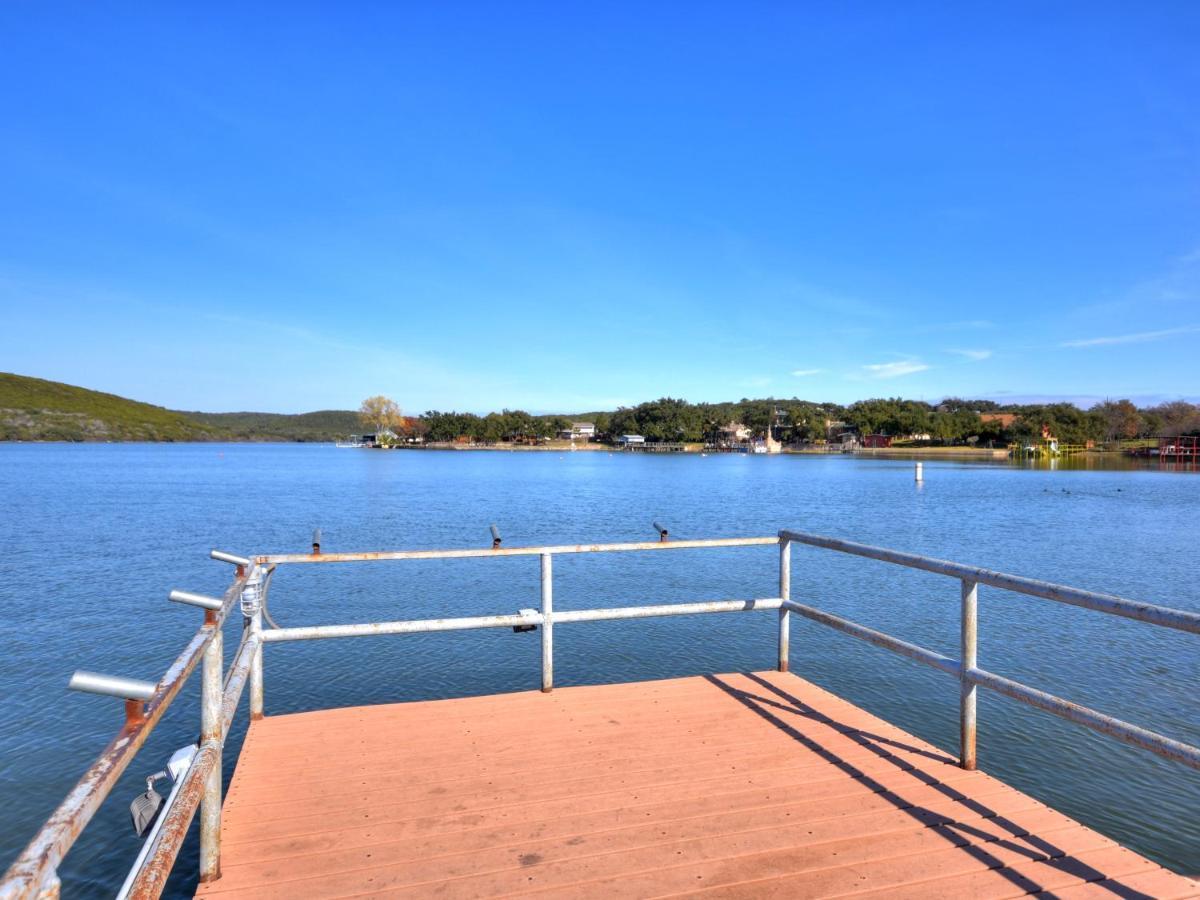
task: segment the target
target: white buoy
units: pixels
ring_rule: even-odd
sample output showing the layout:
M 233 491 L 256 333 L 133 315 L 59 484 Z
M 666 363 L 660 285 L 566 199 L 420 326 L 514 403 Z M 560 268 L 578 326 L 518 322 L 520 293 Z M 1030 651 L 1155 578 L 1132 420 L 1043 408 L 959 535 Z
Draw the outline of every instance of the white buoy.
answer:
M 923 481 L 923 465 L 920 461 L 915 464 L 915 481 L 919 483 Z

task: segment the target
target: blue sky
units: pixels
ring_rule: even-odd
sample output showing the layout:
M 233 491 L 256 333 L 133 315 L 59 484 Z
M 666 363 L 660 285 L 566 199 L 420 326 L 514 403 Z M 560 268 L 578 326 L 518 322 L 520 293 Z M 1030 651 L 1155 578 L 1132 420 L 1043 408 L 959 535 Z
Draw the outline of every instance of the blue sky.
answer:
M 672 395 L 698 401 L 772 395 L 844 402 L 869 396 L 1132 397 L 1146 401 L 1200 394 L 1200 3 L 813 4 L 265 4 L 123 5 L 7 2 L 0 9 L 0 322 L 0 369 L 62 380 L 184 409 L 296 411 L 355 407 L 366 394 L 389 393 L 408 411 L 509 407 L 570 413 Z

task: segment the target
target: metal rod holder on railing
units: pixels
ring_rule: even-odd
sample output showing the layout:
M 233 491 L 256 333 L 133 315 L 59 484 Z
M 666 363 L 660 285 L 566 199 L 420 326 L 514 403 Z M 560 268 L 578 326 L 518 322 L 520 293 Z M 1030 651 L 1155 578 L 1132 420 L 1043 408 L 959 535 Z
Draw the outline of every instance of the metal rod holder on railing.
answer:
M 502 539 L 499 530 L 495 524 L 490 524 L 490 531 L 492 538 L 492 549 L 498 549 L 501 547 Z
M 157 692 L 158 685 L 149 682 L 117 676 L 111 676 L 78 670 L 72 676 L 68 685 L 69 689 L 108 696 L 124 700 L 125 706 L 125 726 L 127 730 L 142 723 L 145 718 L 145 703 L 153 699 Z
M 176 589 L 169 592 L 168 599 L 174 602 L 197 607 L 210 611 L 219 611 L 224 604 L 220 599 L 196 593 Z
M 215 549 L 210 550 L 210 559 L 229 563 L 241 567 L 248 567 L 251 563 L 250 559 Z
M 667 528 L 662 526 L 658 521 L 652 522 L 652 526 L 658 534 L 660 542 L 666 542 L 669 537 L 669 532 Z
M 158 689 L 155 683 L 118 676 L 110 676 L 77 669 L 70 678 L 68 689 L 109 696 L 125 700 L 133 700 L 144 702 L 151 700 Z

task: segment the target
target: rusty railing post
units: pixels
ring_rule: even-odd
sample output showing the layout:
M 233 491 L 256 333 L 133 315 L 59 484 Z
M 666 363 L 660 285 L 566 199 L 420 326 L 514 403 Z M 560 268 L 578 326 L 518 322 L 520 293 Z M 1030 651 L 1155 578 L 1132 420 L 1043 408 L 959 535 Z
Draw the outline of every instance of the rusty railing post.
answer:
M 778 672 L 785 672 L 789 671 L 790 637 L 790 611 L 782 605 L 779 611 L 778 638 Z M 790 600 L 791 566 L 791 541 L 781 538 L 779 547 L 780 551 L 779 572 L 779 597 L 785 603 Z
M 39 888 L 35 896 L 37 900 L 59 900 L 61 893 L 61 881 L 56 871 L 52 871 L 48 875 Z
M 540 555 L 541 567 L 541 597 L 542 631 L 541 635 L 542 673 L 541 692 L 550 692 L 553 687 L 553 597 L 552 574 L 552 554 L 544 553 Z
M 221 749 L 224 737 L 222 723 L 223 689 L 223 633 L 215 612 L 209 609 L 205 614 L 206 623 L 215 626 L 212 638 L 204 652 L 202 663 L 201 694 L 201 744 L 215 747 L 216 761 L 205 780 L 200 813 L 200 862 L 199 881 L 204 882 L 213 881 L 220 877 L 220 852 L 222 789 Z
M 967 673 L 977 665 L 977 629 L 978 621 L 977 606 L 978 584 L 974 581 L 963 579 L 961 585 L 960 681 L 960 767 L 972 771 L 977 768 L 976 741 L 977 719 L 977 687 L 968 677 Z
M 242 609 L 244 617 L 244 630 L 248 632 L 248 639 L 261 639 L 262 631 L 262 569 L 256 566 L 251 572 L 246 582 L 242 595 Z M 252 659 L 250 669 L 250 687 L 249 710 L 251 722 L 263 718 L 264 703 L 263 694 L 263 647 L 260 641 Z

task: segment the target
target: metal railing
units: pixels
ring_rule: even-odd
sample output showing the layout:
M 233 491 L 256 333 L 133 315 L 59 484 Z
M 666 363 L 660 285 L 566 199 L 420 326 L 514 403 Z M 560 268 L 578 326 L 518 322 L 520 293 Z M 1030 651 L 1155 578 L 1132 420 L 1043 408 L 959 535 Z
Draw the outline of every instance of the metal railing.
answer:
M 263 716 L 262 645 L 290 641 L 505 627 L 541 630 L 541 690 L 553 690 L 554 625 L 578 622 L 765 610 L 778 610 L 777 669 L 788 671 L 791 612 L 955 676 L 960 684 L 960 766 L 976 768 L 976 691 L 981 687 L 1200 770 L 1200 749 L 1117 719 L 977 667 L 977 597 L 981 584 L 1200 635 L 1200 614 L 1163 607 L 927 557 L 787 529 L 771 537 L 667 541 L 667 530 L 656 523 L 660 541 L 505 548 L 495 527 L 491 549 L 421 550 L 322 554 L 319 533 L 314 536 L 312 554 L 261 555 L 250 559 L 214 550 L 211 557 L 238 566 L 235 580 L 221 599 L 175 590 L 169 599 L 205 609 L 204 623 L 157 685 L 79 671 L 72 679 L 73 688 L 118 697 L 126 701 L 125 725 L 0 881 L 0 899 L 58 896 L 58 866 L 194 670 L 202 662 L 201 738 L 195 755 L 127 881 L 129 897 L 156 897 L 161 893 L 195 813 L 200 810 L 200 879 L 209 882 L 220 875 L 221 753 L 244 688 L 250 685 L 250 719 Z M 273 572 L 280 565 L 390 560 L 479 558 L 501 556 L 538 556 L 540 568 L 540 609 L 523 609 L 514 614 L 269 629 L 262 627 Z M 779 596 L 600 609 L 554 611 L 553 556 L 584 553 L 675 550 L 779 545 Z M 960 581 L 960 659 L 955 659 L 791 599 L 791 545 L 804 544 L 940 574 Z M 227 673 L 222 672 L 222 624 L 239 601 L 243 618 L 242 642 Z
M 977 667 L 977 597 L 980 584 L 1200 635 L 1200 613 L 1147 604 L 1104 593 L 1094 592 L 914 554 L 786 529 L 778 534 L 784 556 L 793 542 L 859 556 L 955 578 L 960 581 L 960 658 L 956 660 L 828 613 L 785 599 L 784 612 L 794 612 L 957 677 L 960 682 L 960 764 L 966 769 L 976 768 L 976 687 L 983 687 L 1158 755 L 1200 769 L 1200 749 L 984 670 Z
M 116 697 L 125 701 L 125 718 L 122 728 L 72 789 L 0 881 L 0 898 L 49 898 L 59 896 L 58 866 L 146 741 L 198 665 L 202 667 L 201 743 L 187 770 L 175 804 L 167 811 L 154 839 L 157 843 L 134 882 L 131 896 L 152 897 L 160 895 L 197 806 L 204 799 L 202 816 L 208 836 L 202 843 L 202 869 L 213 873 L 219 845 L 211 838 L 214 827 L 219 830 L 222 745 L 227 729 L 212 713 L 221 706 L 223 653 L 222 628 L 232 608 L 240 601 L 250 577 L 251 560 L 213 550 L 212 558 L 236 565 L 236 577 L 221 599 L 177 592 L 170 599 L 204 609 L 203 623 L 157 684 L 78 671 L 69 684 L 74 689 Z M 247 657 L 257 655 L 258 643 L 245 640 L 230 670 L 230 682 L 236 682 L 238 669 L 247 665 Z M 240 688 L 231 684 L 227 689 L 240 694 Z M 236 707 L 238 696 L 231 696 L 232 706 Z

